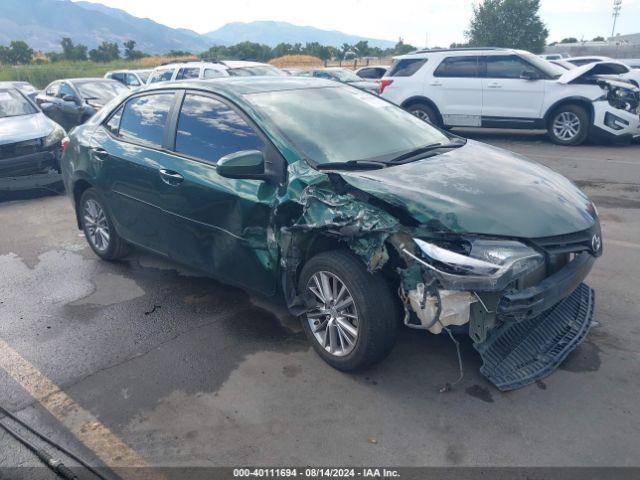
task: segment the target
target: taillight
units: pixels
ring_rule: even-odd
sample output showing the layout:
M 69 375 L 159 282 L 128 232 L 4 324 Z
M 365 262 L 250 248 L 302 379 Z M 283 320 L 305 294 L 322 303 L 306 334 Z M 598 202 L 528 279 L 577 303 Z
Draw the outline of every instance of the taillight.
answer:
M 390 86 L 393 82 L 393 80 L 391 79 L 385 79 L 383 78 L 380 83 L 379 88 L 379 94 L 382 94 L 386 88 L 386 87 Z
M 68 136 L 65 136 L 61 141 L 61 147 L 62 153 L 65 153 L 70 143 L 70 140 Z

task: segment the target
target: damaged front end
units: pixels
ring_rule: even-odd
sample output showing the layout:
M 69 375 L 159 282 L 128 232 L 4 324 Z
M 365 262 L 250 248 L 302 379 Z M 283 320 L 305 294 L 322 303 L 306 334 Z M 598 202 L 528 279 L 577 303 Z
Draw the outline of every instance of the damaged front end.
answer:
M 551 373 L 585 337 L 592 322 L 594 290 L 582 283 L 602 249 L 600 229 L 597 222 L 590 230 L 557 238 L 538 239 L 525 243 L 517 240 L 447 235 L 425 239 L 402 235 L 392 236 L 390 241 L 407 260 L 407 268 L 400 270 L 402 280 L 400 291 L 405 307 L 405 324 L 411 328 L 424 329 L 436 334 L 453 326 L 464 326 L 484 361 L 480 372 L 502 391 L 519 388 Z

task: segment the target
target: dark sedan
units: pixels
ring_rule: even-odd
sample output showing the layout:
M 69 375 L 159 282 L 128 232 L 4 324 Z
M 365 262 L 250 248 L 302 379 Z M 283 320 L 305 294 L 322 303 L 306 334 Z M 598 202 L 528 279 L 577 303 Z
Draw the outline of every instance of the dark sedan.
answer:
M 128 88 L 115 80 L 99 78 L 74 78 L 55 81 L 48 85 L 41 94 L 36 97 L 36 101 L 47 116 L 68 130 L 76 126 L 84 123 L 96 113 L 103 106 L 118 95 L 129 92 Z

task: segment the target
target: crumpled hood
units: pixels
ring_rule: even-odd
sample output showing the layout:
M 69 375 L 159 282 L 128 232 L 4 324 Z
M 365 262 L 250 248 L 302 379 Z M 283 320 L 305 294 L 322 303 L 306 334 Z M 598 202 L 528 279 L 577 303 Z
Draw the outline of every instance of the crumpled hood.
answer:
M 628 72 L 629 68 L 625 65 L 619 62 L 611 61 L 602 61 L 583 65 L 581 66 L 567 71 L 560 76 L 557 81 L 563 84 L 567 84 L 587 75 L 620 75 Z
M 0 118 L 0 145 L 8 144 L 37 138 L 46 137 L 54 128 L 54 122 L 48 119 L 43 113 L 39 112 L 34 114 Z
M 345 181 L 357 188 L 390 204 L 404 209 L 421 224 L 436 229 L 456 232 L 527 238 L 547 237 L 581 231 L 591 227 L 596 222 L 587 207 L 591 201 L 574 184 L 561 175 L 543 166 L 511 152 L 470 140 L 464 146 L 430 158 L 379 170 L 340 172 Z

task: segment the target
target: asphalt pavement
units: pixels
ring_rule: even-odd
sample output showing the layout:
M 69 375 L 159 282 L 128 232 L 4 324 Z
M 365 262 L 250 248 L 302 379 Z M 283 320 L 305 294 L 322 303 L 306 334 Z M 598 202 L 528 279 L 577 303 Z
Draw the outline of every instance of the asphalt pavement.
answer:
M 462 342 L 464 380 L 449 392 L 441 393 L 442 384 L 454 381 L 458 375 L 455 347 L 447 337 L 403 329 L 394 351 L 385 361 L 364 373 L 346 375 L 327 366 L 308 345 L 297 320 L 276 305 L 139 250 L 118 263 L 102 262 L 92 253 L 75 224 L 71 203 L 65 196 L 50 196 L 0 203 L 0 404 L 96 465 L 205 466 L 238 465 L 551 466 L 640 466 L 640 353 L 640 145 L 561 147 L 550 144 L 541 133 L 464 130 L 461 134 L 521 153 L 570 177 L 596 202 L 603 226 L 604 253 L 587 280 L 597 294 L 595 318 L 599 324 L 553 375 L 528 387 L 502 394 L 479 374 L 480 359 L 469 341 Z M 38 460 L 0 429 L 0 468 L 39 465 Z M 3 470 L 13 478 L 54 478 L 47 470 Z

